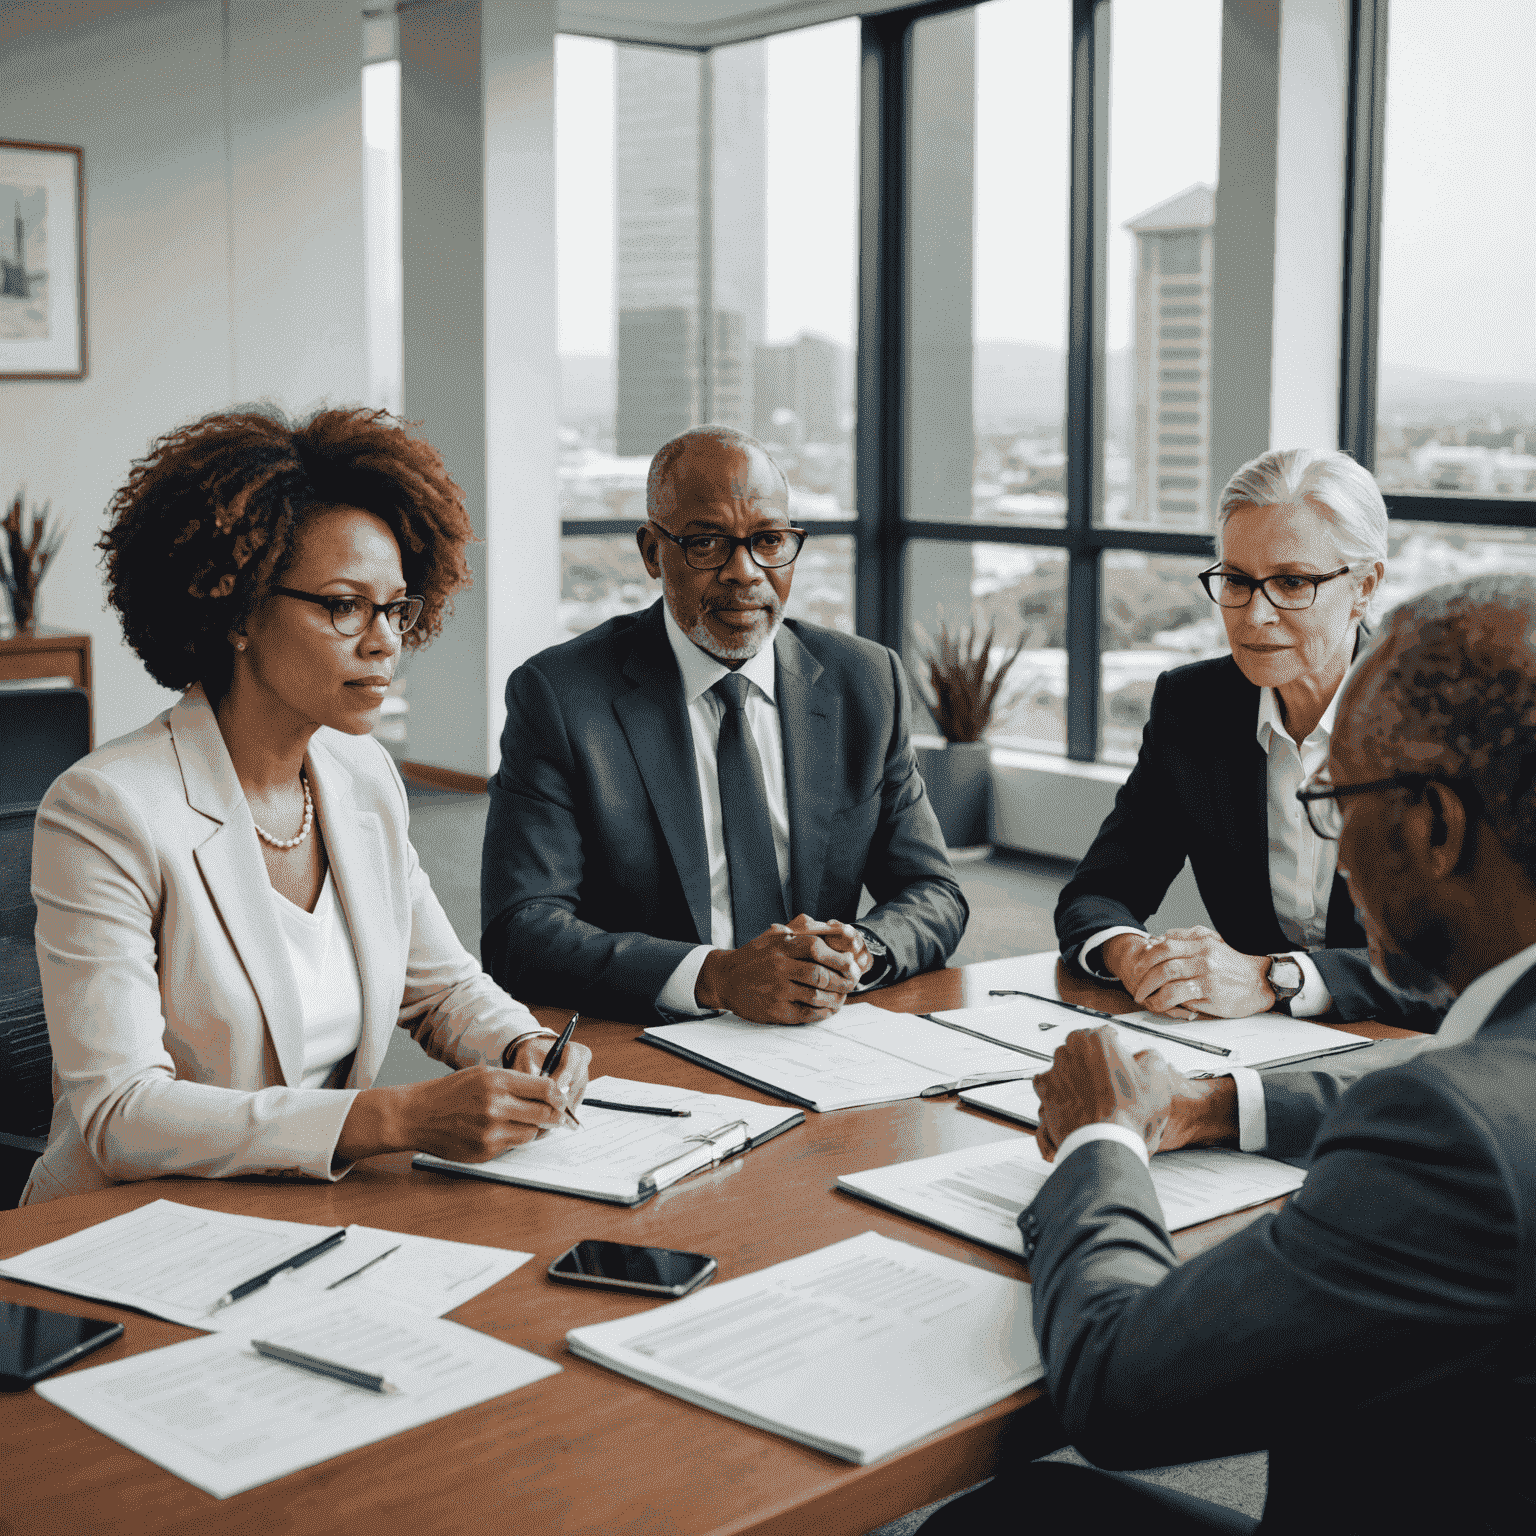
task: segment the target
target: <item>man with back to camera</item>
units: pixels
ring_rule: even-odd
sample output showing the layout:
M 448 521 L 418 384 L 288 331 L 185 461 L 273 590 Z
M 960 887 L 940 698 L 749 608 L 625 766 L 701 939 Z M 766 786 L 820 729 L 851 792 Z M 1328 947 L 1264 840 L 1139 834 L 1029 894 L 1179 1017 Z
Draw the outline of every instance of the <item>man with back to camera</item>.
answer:
M 1536 1122 L 1536 581 L 1502 575 L 1434 589 L 1403 605 L 1345 685 L 1326 772 L 1299 791 L 1320 835 L 1334 835 L 1377 969 L 1393 953 L 1418 961 L 1457 995 L 1436 1036 L 1396 1044 L 1397 1062 L 1368 1073 L 1347 1062 L 1264 1073 L 1257 1117 L 1241 1113 L 1233 1079 L 1187 1082 L 1152 1052 L 1123 1053 L 1107 1030 L 1073 1035 L 1035 1082 L 1042 1102 L 1039 1143 L 1057 1167 L 1020 1221 L 1032 1274 L 1034 1320 L 1063 1437 L 1100 1466 L 1142 1469 L 1268 1448 L 1271 1460 L 1263 1532 L 1529 1532 L 1536 1522 Z M 1121 1521 L 1143 1533 L 1255 1530 L 1255 1523 L 1229 1509 L 1087 1468 L 1043 1462 L 1016 1464 L 926 1522 L 924 1536 L 1055 1527 L 1056 1517 L 1096 1530 Z M 1308 1156 L 1307 1182 L 1287 1206 L 1179 1266 L 1147 1170 L 1147 1154 L 1187 1144 L 1239 1144 L 1280 1156 Z
M 968 914 L 914 760 L 902 662 L 883 646 L 782 617 L 805 532 L 789 526 L 787 482 L 760 443 L 728 427 L 699 427 L 674 438 L 653 457 L 647 484 L 647 520 L 636 536 L 648 572 L 663 582 L 663 600 L 532 657 L 508 679 L 501 765 L 492 780 L 482 862 L 482 957 L 491 975 L 514 995 L 646 1024 L 726 1009 L 758 1023 L 808 1023 L 830 1016 L 852 991 L 942 966 L 961 938 Z M 877 904 L 855 924 L 862 886 Z

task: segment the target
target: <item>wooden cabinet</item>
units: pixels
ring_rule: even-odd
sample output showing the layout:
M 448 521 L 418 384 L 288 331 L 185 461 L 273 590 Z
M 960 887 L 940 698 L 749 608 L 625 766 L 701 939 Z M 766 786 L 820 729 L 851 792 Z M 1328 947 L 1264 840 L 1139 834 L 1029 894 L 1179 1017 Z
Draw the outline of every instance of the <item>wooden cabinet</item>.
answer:
M 0 630 L 0 686 L 7 682 L 47 678 L 64 678 L 73 686 L 81 688 L 90 696 L 92 691 L 91 638 L 87 634 L 70 632 L 40 624 L 32 633 L 20 634 Z M 91 746 L 94 747 L 94 710 L 92 697 L 91 710 Z

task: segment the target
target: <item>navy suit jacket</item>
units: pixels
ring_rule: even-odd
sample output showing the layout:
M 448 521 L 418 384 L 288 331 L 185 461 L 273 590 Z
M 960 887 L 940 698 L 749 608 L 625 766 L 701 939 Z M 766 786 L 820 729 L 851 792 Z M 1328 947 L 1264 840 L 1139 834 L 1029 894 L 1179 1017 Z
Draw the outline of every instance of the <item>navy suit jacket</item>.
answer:
M 659 600 L 642 613 L 622 616 L 529 660 L 508 679 L 501 765 L 492 780 L 482 863 L 482 962 L 493 977 L 516 997 L 648 1024 L 662 1022 L 654 999 L 690 949 L 711 942 L 711 903 L 705 832 L 687 711 Z M 908 740 L 910 707 L 901 663 L 894 653 L 871 642 L 788 620 L 774 641 L 790 832 L 791 913 L 853 921 L 865 886 L 877 905 L 859 921 L 889 947 L 892 982 L 944 964 L 962 937 L 969 911 L 954 876 Z
M 1296 950 L 1282 931 L 1274 910 L 1268 866 L 1267 758 L 1256 737 L 1260 688 L 1246 679 L 1231 656 L 1169 669 L 1157 682 L 1136 765 L 1087 853 L 1060 894 L 1054 917 L 1059 947 L 1069 972 L 1085 978 L 1081 949 L 1094 934 L 1115 925 L 1144 926 L 1188 859 L 1211 921 L 1226 942 L 1241 953 L 1257 955 Z M 1324 948 L 1310 952 L 1341 1019 L 1374 1019 L 1423 1031 L 1435 1031 L 1444 1009 L 1409 999 L 1374 977 L 1365 950 L 1366 939 L 1343 877 L 1335 875 L 1326 921 Z
M 1111 1468 L 1149 1468 L 1268 1448 L 1271 1468 L 1262 1533 L 1530 1532 L 1536 1524 L 1536 1126 L 1536 966 L 1517 981 L 1471 1041 L 1358 1076 L 1327 1110 L 1324 1095 L 1288 1095 L 1288 1136 L 1312 1146 L 1306 1182 L 1290 1203 L 1180 1266 L 1147 1170 L 1125 1145 L 1099 1141 L 1071 1153 L 1020 1219 L 1051 1398 L 1072 1443 L 1093 1462 Z M 1324 1064 L 1280 1077 L 1325 1079 L 1332 1070 Z M 1314 1105 L 1310 1131 L 1299 1125 L 1305 1103 Z

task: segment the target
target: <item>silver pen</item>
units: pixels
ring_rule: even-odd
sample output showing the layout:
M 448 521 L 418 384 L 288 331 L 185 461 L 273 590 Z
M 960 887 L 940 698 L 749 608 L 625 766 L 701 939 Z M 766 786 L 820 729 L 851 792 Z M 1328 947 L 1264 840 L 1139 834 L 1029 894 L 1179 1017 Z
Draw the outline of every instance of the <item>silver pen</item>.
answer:
M 253 1339 L 250 1344 L 256 1352 L 264 1357 L 348 1384 L 381 1394 L 395 1394 L 400 1390 L 381 1375 L 359 1370 L 288 1347 Z
M 363 1273 L 375 1265 L 381 1262 L 399 1249 L 403 1244 L 397 1244 L 392 1248 L 385 1251 L 358 1268 L 325 1287 L 327 1291 L 332 1290 Z

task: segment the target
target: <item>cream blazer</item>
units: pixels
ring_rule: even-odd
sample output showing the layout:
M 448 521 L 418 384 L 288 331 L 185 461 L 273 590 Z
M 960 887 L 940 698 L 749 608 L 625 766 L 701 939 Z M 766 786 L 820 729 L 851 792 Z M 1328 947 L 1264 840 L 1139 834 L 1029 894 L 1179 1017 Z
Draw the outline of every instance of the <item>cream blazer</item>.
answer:
M 498 1063 L 507 1044 L 540 1028 L 535 1019 L 486 975 L 457 939 L 408 840 L 406 794 L 394 764 L 378 741 L 320 728 L 305 759 L 317 819 L 354 946 L 363 994 L 361 1039 L 341 1087 L 302 1089 L 303 1011 L 250 812 L 202 685 L 146 726 L 91 753 L 53 783 L 37 811 L 32 871 L 37 949 L 54 1064 L 54 1109 L 48 1145 L 32 1172 L 22 1205 L 162 1175 L 217 1177 L 262 1174 L 333 1180 L 332 1154 L 356 1092 L 373 1084 L 395 1026 L 405 1027 L 431 1056 L 456 1067 Z

